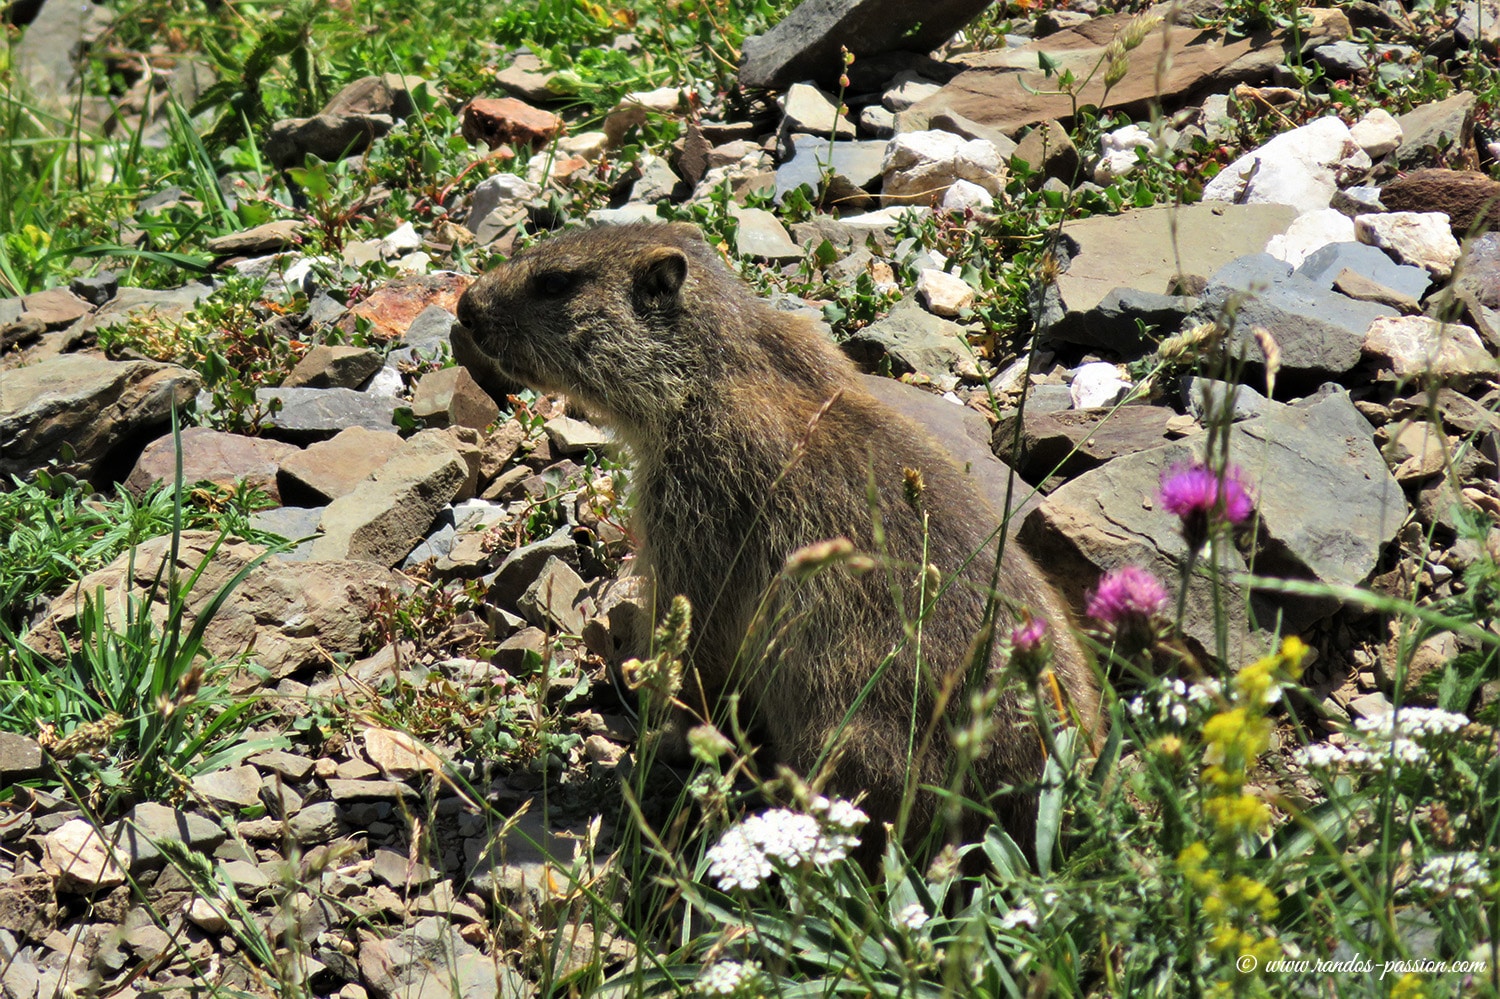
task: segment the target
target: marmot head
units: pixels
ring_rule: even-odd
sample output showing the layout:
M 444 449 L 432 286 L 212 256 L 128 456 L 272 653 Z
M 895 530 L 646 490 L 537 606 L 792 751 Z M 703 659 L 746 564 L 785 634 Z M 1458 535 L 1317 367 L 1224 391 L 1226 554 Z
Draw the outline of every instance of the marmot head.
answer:
M 720 331 L 694 321 L 687 303 L 714 297 L 723 282 L 722 265 L 694 226 L 676 224 L 605 227 L 558 234 L 481 276 L 461 297 L 456 314 L 479 348 L 513 379 L 537 390 L 566 393 L 631 437 L 652 432 L 681 409 L 691 387 L 706 378 Z

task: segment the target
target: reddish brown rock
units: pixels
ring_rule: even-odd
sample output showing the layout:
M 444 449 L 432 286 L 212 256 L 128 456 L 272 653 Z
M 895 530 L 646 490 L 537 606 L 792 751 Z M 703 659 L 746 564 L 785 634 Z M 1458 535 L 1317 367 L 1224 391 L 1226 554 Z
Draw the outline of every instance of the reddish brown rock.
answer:
M 491 150 L 506 144 L 528 144 L 534 148 L 544 145 L 561 133 L 563 122 L 557 116 L 514 98 L 477 98 L 466 105 L 463 111 L 462 135 L 468 142 L 483 141 Z
M 416 317 L 429 306 L 437 305 L 451 313 L 456 312 L 458 299 L 472 281 L 472 277 L 450 272 L 440 272 L 432 274 L 400 279 L 388 283 L 351 308 L 348 315 L 369 320 L 375 335 L 387 340 L 393 340 L 403 335 Z M 354 321 L 351 317 L 345 321 L 352 331 Z
M 1500 225 L 1500 183 L 1478 172 L 1430 168 L 1413 171 L 1381 187 L 1381 202 L 1390 211 L 1421 212 L 1442 212 L 1448 214 L 1453 234 L 1461 239 L 1472 232 L 1485 231 Z
M 282 491 L 289 497 L 303 498 L 322 504 L 347 494 L 386 462 L 402 444 L 400 436 L 394 432 L 372 430 L 360 427 L 348 427 L 329 440 L 312 444 L 305 450 L 296 452 L 281 463 L 280 476 Z
M 26 296 L 22 299 L 23 317 L 37 320 L 50 330 L 67 326 L 94 311 L 91 305 L 65 288 L 53 288 L 42 292 Z
M 240 479 L 267 493 L 273 501 L 280 502 L 277 475 L 281 462 L 300 452 L 297 446 L 264 438 L 254 438 L 201 427 L 190 427 L 180 431 L 184 483 L 189 484 L 206 481 L 231 489 Z M 146 447 L 125 482 L 126 488 L 139 497 L 157 482 L 174 482 L 177 454 L 171 434 L 154 441 Z

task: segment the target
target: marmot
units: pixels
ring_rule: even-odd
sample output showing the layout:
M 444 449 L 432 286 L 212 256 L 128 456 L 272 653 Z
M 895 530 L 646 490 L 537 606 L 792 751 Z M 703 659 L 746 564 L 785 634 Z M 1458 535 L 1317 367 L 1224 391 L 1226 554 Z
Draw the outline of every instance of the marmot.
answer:
M 741 692 L 742 720 L 768 738 L 773 755 L 807 777 L 831 750 L 830 789 L 848 797 L 866 791 L 869 845 L 879 850 L 879 822 L 895 822 L 907 786 L 951 784 L 951 727 L 964 724 L 970 699 L 955 674 L 966 675 L 984 616 L 999 517 L 953 460 L 923 428 L 868 395 L 853 363 L 808 320 L 769 307 L 732 273 L 690 224 L 644 225 L 588 229 L 556 235 L 478 278 L 458 302 L 458 321 L 503 373 L 537 390 L 564 393 L 616 430 L 637 459 L 633 483 L 640 562 L 653 579 L 661 608 L 679 593 L 692 603 L 693 631 L 683 698 L 708 717 L 695 692 Z M 1011 542 L 1003 556 L 997 635 L 1007 634 L 1022 607 L 1051 624 L 1054 670 L 1077 718 L 1090 734 L 1097 724 L 1098 692 L 1092 668 L 1070 629 L 1061 603 L 1031 560 Z M 963 788 L 978 800 L 1010 785 L 1034 792 L 1046 755 L 1038 733 L 1013 684 L 995 708 L 996 732 Z M 860 574 L 838 566 L 772 588 L 792 552 L 840 536 L 879 558 L 880 569 Z M 1023 792 L 992 802 L 1028 853 L 1036 801 Z M 957 576 L 917 630 L 902 626 L 916 619 L 920 587 L 934 575 Z M 911 814 L 909 840 L 925 834 L 935 814 L 936 796 L 922 791 Z M 953 693 L 923 756 L 908 762 L 927 731 L 945 683 Z M 846 714 L 894 649 L 897 653 L 846 725 Z

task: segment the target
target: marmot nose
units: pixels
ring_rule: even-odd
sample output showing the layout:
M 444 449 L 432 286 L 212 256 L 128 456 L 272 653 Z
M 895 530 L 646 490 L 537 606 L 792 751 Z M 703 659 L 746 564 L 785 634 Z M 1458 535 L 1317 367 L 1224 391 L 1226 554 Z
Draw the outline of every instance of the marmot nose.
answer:
M 460 324 L 471 331 L 475 329 L 478 309 L 473 299 L 472 287 L 465 291 L 458 301 L 456 311 L 457 317 Z

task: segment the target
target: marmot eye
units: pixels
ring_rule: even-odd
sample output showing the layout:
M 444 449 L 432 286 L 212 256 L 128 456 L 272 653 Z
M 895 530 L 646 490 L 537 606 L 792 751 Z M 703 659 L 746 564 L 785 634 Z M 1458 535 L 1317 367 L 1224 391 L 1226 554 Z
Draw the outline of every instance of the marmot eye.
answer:
M 536 276 L 533 283 L 537 293 L 545 297 L 558 297 L 566 293 L 572 288 L 574 281 L 573 275 L 562 271 L 547 271 Z

